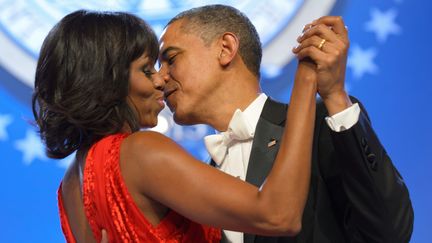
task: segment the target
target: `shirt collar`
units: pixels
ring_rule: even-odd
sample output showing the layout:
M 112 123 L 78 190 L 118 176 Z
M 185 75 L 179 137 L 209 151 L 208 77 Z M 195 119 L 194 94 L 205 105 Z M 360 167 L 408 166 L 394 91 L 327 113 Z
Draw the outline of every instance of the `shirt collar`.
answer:
M 242 112 L 250 126 L 251 127 L 255 130 L 257 124 L 263 108 L 268 97 L 263 93 L 262 93 Z
M 244 111 L 242 111 L 248 125 L 255 130 L 260 116 L 263 108 L 268 97 L 265 93 L 261 93 Z M 222 132 L 215 129 L 215 130 L 216 135 L 217 134 Z

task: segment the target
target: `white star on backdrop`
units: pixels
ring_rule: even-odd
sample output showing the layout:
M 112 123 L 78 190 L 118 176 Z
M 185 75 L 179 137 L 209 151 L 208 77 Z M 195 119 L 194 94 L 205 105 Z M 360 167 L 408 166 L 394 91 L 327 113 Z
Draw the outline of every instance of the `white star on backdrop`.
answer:
M 354 45 L 352 48 L 349 56 L 347 65 L 352 69 L 353 73 L 355 79 L 359 79 L 366 73 L 373 74 L 377 73 L 378 69 L 377 65 L 375 64 L 373 60 L 376 56 L 376 50 L 372 48 L 373 49 L 363 49 L 358 45 Z
M 382 12 L 374 7 L 371 11 L 371 19 L 366 23 L 365 27 L 367 31 L 374 32 L 379 42 L 384 43 L 387 39 L 390 34 L 397 34 L 401 33 L 401 27 L 395 23 L 395 19 L 397 15 L 397 11 L 395 9 L 391 9 L 387 11 Z
M 6 127 L 12 123 L 12 119 L 13 120 L 11 115 L 4 115 L 0 114 L 0 141 L 6 141 L 8 138 L 8 134 L 6 128 Z
M 27 129 L 25 138 L 21 140 L 17 140 L 15 143 L 15 148 L 23 153 L 23 161 L 25 165 L 29 165 L 37 158 L 41 160 L 45 160 L 46 159 L 44 146 L 43 145 L 39 137 L 34 131 Z

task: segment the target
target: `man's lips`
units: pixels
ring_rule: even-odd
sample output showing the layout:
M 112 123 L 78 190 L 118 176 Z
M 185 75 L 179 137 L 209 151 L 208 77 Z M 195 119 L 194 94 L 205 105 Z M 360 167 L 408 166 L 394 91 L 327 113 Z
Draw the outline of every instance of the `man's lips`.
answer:
M 165 89 L 164 91 L 164 95 L 165 101 L 168 106 L 173 113 L 175 110 L 175 104 L 172 103 L 173 101 L 171 98 L 171 102 L 167 99 L 169 99 L 169 97 L 173 97 L 174 96 L 170 96 L 178 90 L 174 88 L 171 89 Z
M 175 92 L 177 90 L 175 89 L 172 89 L 164 91 L 164 96 L 165 100 L 167 100 L 169 96 Z

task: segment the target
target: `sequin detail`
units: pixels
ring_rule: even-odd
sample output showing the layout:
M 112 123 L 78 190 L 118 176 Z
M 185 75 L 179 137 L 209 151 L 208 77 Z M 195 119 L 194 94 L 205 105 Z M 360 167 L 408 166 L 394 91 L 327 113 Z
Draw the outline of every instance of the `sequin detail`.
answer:
M 123 140 L 129 134 L 115 134 L 104 138 L 93 145 L 89 151 L 84 169 L 83 190 L 83 202 L 86 215 L 91 228 L 97 242 L 101 241 L 101 230 L 106 229 L 109 235 L 109 242 L 155 242 L 178 243 L 194 242 L 198 243 L 211 242 L 220 242 L 221 236 L 220 230 L 195 223 L 171 210 L 160 222 L 157 226 L 153 226 L 144 216 L 135 203 L 126 186 L 121 174 L 119 161 L 120 145 Z M 66 214 L 60 210 L 60 215 L 62 224 L 62 228 L 68 242 L 75 242 L 68 223 Z M 59 196 L 59 209 L 61 200 Z

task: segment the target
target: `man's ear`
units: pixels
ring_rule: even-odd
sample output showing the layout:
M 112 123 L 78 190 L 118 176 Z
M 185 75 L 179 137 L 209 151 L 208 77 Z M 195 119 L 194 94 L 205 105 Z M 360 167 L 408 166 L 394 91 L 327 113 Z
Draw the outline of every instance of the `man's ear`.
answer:
M 219 61 L 222 66 L 226 66 L 230 64 L 238 53 L 239 45 L 239 41 L 236 35 L 230 32 L 225 32 L 222 36 L 220 40 L 220 46 L 221 48 L 219 56 Z

